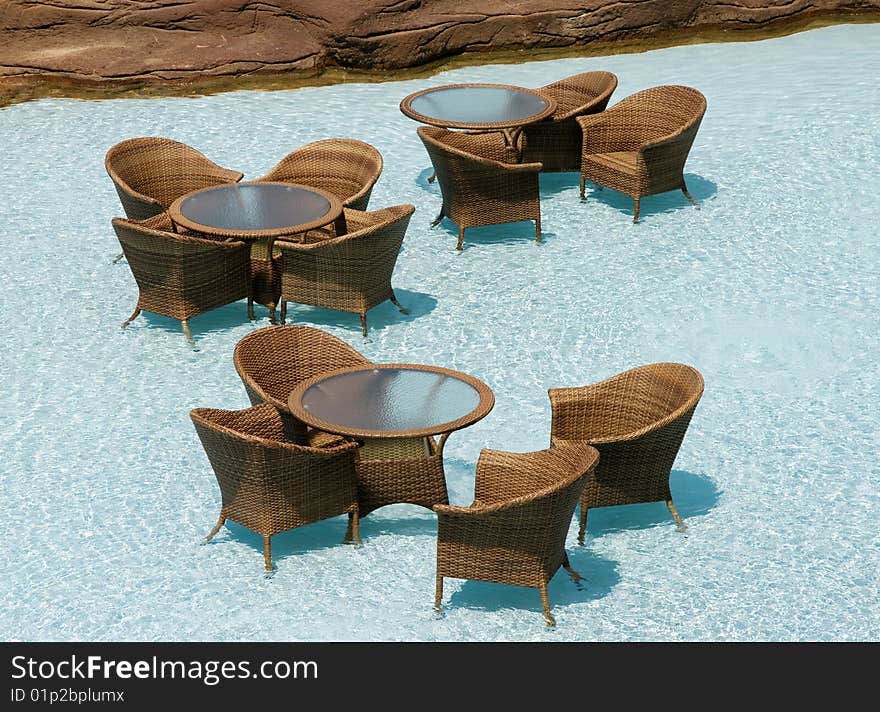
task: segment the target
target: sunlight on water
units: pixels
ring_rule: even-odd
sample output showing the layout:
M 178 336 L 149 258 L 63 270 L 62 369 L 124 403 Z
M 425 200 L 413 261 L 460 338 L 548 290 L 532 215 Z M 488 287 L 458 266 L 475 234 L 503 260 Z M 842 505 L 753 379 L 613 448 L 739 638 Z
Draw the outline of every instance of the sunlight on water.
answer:
M 49 99 L 0 109 L 5 175 L 0 316 L 6 338 L 0 353 L 0 532 L 5 543 L 0 553 L 0 639 L 575 640 L 877 640 L 880 629 L 880 487 L 877 366 L 880 350 L 877 196 L 880 191 L 880 24 L 834 27 L 762 42 L 687 46 L 627 55 L 457 69 L 428 79 L 183 98 L 92 101 Z M 572 565 L 587 577 L 581 592 L 561 572 L 549 586 L 558 628 L 544 629 L 537 591 L 472 582 L 448 581 L 444 619 L 432 618 L 436 519 L 428 511 L 400 504 L 371 514 L 363 523 L 364 548 L 343 547 L 344 517 L 275 537 L 276 576 L 263 579 L 260 537 L 231 523 L 209 546 L 197 546 L 219 511 L 219 491 L 187 413 L 194 406 L 244 408 L 248 400 L 231 363 L 234 344 L 252 329 L 243 302 L 191 319 L 199 352 L 190 351 L 176 321 L 144 314 L 124 333 L 119 326 L 135 305 L 136 289 L 126 263 L 110 264 L 118 248 L 109 220 L 122 211 L 102 163 L 105 151 L 119 140 L 140 135 L 165 135 L 195 146 L 222 165 L 259 177 L 291 149 L 318 138 L 347 135 L 374 143 L 386 160 L 370 206 L 412 203 L 417 207 L 395 272 L 394 285 L 409 317 L 387 303 L 370 312 L 371 339 L 363 341 L 357 315 L 292 305 L 288 319 L 328 330 L 376 361 L 430 363 L 469 372 L 494 388 L 497 406 L 484 421 L 451 436 L 445 453 L 451 500 L 469 504 L 479 448 L 536 450 L 549 444 L 549 387 L 591 383 L 638 364 L 666 360 L 691 363 L 703 372 L 707 387 L 672 475 L 672 490 L 690 530 L 678 535 L 662 503 L 592 512 L 586 547 L 577 547 L 573 526 L 568 541 Z M 457 255 L 455 226 L 428 227 L 441 202 L 415 124 L 398 111 L 399 100 L 416 89 L 452 82 L 503 82 L 535 87 L 581 71 L 613 70 L 621 81 L 611 103 L 645 87 L 668 83 L 692 85 L 707 94 L 708 110 L 685 172 L 699 210 L 675 192 L 642 200 L 642 224 L 632 225 L 632 201 L 611 191 L 589 191 L 581 204 L 575 175 L 542 177 L 543 245 L 535 245 L 530 223 L 468 230 L 465 252 Z

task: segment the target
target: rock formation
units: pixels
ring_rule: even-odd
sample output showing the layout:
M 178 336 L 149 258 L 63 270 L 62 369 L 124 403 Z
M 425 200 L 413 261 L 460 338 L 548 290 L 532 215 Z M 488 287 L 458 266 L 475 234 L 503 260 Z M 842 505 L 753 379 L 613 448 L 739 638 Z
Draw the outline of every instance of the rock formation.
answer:
M 584 46 L 623 40 L 660 40 L 674 31 L 765 27 L 803 18 L 880 11 L 880 0 L 514 0 L 349 0 L 59 0 L 6 0 L 0 3 L 0 86 L 22 86 L 33 80 L 73 85 L 106 87 L 257 73 L 316 74 L 329 67 L 388 70 L 410 67 L 465 52 Z

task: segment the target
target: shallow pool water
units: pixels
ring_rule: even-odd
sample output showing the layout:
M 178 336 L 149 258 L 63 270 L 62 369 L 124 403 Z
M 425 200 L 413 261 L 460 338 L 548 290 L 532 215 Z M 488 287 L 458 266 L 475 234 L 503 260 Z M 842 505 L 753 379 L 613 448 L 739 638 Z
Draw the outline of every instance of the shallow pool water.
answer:
M 457 69 L 428 79 L 185 98 L 91 101 L 48 99 L 0 110 L 3 164 L 0 389 L 0 638 L 7 640 L 877 640 L 880 636 L 880 424 L 878 372 L 880 341 L 877 199 L 880 189 L 880 25 L 839 26 L 760 42 L 686 46 L 637 54 Z M 572 563 L 587 579 L 581 592 L 560 572 L 549 586 L 558 627 L 544 629 L 537 590 L 448 580 L 443 618 L 433 617 L 435 515 L 407 504 L 388 507 L 363 520 L 363 548 L 341 546 L 346 523 L 341 517 L 277 536 L 273 541 L 277 574 L 263 578 L 260 537 L 231 523 L 210 545 L 198 546 L 219 512 L 219 491 L 187 413 L 194 406 L 244 408 L 248 401 L 230 360 L 235 342 L 268 319 L 264 308 L 252 325 L 241 302 L 191 320 L 199 351 L 190 351 L 177 321 L 144 314 L 124 332 L 118 327 L 135 306 L 136 287 L 125 262 L 110 264 L 118 246 L 109 219 L 122 211 L 102 163 L 107 148 L 124 138 L 158 134 L 191 143 L 219 163 L 257 178 L 292 148 L 329 135 L 358 137 L 380 148 L 386 163 L 370 206 L 412 203 L 417 207 L 393 278 L 399 299 L 413 311 L 404 317 L 388 302 L 370 312 L 370 340 L 362 340 L 357 315 L 292 305 L 288 319 L 328 330 L 376 361 L 431 363 L 472 373 L 493 387 L 498 404 L 487 418 L 449 438 L 446 465 L 452 503 L 469 504 L 480 447 L 525 451 L 548 446 L 550 417 L 547 387 L 591 383 L 639 364 L 678 360 L 698 367 L 707 385 L 671 477 L 672 491 L 690 532 L 678 534 L 662 503 L 591 512 L 586 547 L 577 547 L 575 525 L 567 540 Z M 439 206 L 439 190 L 426 182 L 429 162 L 412 123 L 397 110 L 401 97 L 428 85 L 476 81 L 538 86 L 579 71 L 613 70 L 621 81 L 611 103 L 648 86 L 676 82 L 701 89 L 709 107 L 687 164 L 686 177 L 699 209 L 676 192 L 643 200 L 641 224 L 632 225 L 632 201 L 611 191 L 589 191 L 581 204 L 575 174 L 541 178 L 544 243 L 536 246 L 530 223 L 468 230 L 464 253 L 455 252 L 455 226 L 428 227 Z

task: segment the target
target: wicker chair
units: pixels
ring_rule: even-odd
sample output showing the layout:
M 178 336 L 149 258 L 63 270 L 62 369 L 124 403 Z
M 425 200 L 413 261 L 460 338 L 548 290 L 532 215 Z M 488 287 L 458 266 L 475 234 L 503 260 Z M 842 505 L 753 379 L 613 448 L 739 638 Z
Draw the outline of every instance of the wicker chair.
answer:
M 631 95 L 600 114 L 577 117 L 583 133 L 580 191 L 583 200 L 586 179 L 622 192 L 634 198 L 634 222 L 638 222 L 641 197 L 680 189 L 692 204 L 697 204 L 687 189 L 683 173 L 686 160 L 706 109 L 706 99 L 698 90 L 683 86 L 659 86 Z
M 658 363 L 635 368 L 590 386 L 549 389 L 552 412 L 551 445 L 585 442 L 598 449 L 601 457 L 598 467 L 585 486 L 580 504 L 581 509 L 579 543 L 584 544 L 588 510 L 595 507 L 664 501 L 681 532 L 686 528 L 673 502 L 669 486 L 669 478 L 673 464 L 695 409 L 702 395 L 704 384 L 701 374 L 690 366 L 673 363 Z
M 547 626 L 555 626 L 546 586 L 561 565 L 577 584 L 582 577 L 570 567 L 565 548 L 565 541 L 574 511 L 588 475 L 595 467 L 600 454 L 593 448 L 580 443 L 531 453 L 511 453 L 483 449 L 477 462 L 474 503 L 467 507 L 437 505 L 433 508 L 438 517 L 435 611 L 440 612 L 444 577 L 471 579 L 539 588 Z
M 191 317 L 244 298 L 248 298 L 248 312 L 252 319 L 250 248 L 246 243 L 236 241 L 222 242 L 192 235 L 174 233 L 167 212 L 141 222 L 118 218 L 111 221 L 139 290 L 137 305 L 132 315 L 122 325 L 123 329 L 144 310 L 181 320 L 183 330 L 189 343 L 194 344 L 187 320 Z
M 265 326 L 246 335 L 236 345 L 233 356 L 234 366 L 243 383 L 251 403 L 255 405 L 265 402 L 274 406 L 281 415 L 285 426 L 285 437 L 291 442 L 306 443 L 309 431 L 307 426 L 291 414 L 288 405 L 288 397 L 299 383 L 323 372 L 370 363 L 367 359 L 341 340 L 319 329 L 303 326 Z
M 352 139 L 334 138 L 313 142 L 293 151 L 280 161 L 269 173 L 262 177 L 258 181 L 288 182 L 324 190 L 338 197 L 344 206 L 359 210 L 367 210 L 371 192 L 383 169 L 383 159 L 377 149 L 367 143 Z
M 177 198 L 190 192 L 211 186 L 238 182 L 243 177 L 242 173 L 220 167 L 194 148 L 170 139 L 158 137 L 144 137 L 125 140 L 111 147 L 105 156 L 105 168 L 114 184 L 126 215 L 131 220 L 144 220 L 164 212 Z M 118 255 L 113 262 L 118 261 L 122 255 Z
M 344 208 L 349 232 L 342 236 L 329 236 L 323 239 L 298 243 L 276 240 L 275 245 L 282 256 L 280 296 L 281 306 L 281 323 L 285 324 L 288 301 L 360 314 L 363 336 L 367 335 L 367 311 L 388 299 L 404 314 L 410 313 L 397 300 L 391 285 L 391 277 L 411 216 L 415 209 L 413 205 L 400 205 L 366 213 Z
M 523 130 L 522 149 L 522 162 L 542 162 L 542 172 L 578 172 L 581 166 L 582 133 L 576 117 L 603 112 L 618 82 L 614 73 L 599 71 L 578 74 L 539 88 L 539 92 L 556 100 L 557 107 L 553 115 L 546 120 L 525 126 Z
M 365 357 L 339 339 L 316 328 L 294 325 L 264 327 L 244 336 L 235 347 L 233 359 L 235 368 L 241 379 L 252 404 L 267 402 L 275 407 L 281 415 L 287 440 L 331 444 L 344 440 L 340 437 L 308 429 L 306 424 L 294 417 L 288 406 L 288 397 L 299 383 L 323 372 L 370 363 Z M 365 441 L 359 450 L 357 466 L 359 510 L 361 518 L 380 507 L 393 503 L 405 502 L 429 508 L 439 502 L 448 502 L 442 456 L 446 436 L 442 436 L 438 444 L 433 438 L 402 438 Z
M 541 219 L 538 175 L 542 168 L 541 163 L 516 163 L 516 151 L 506 144 L 499 133 L 477 134 L 450 131 L 440 128 L 423 126 L 416 129 L 431 159 L 443 199 L 441 210 L 432 225 L 437 225 L 445 217 L 449 217 L 459 228 L 457 249 L 462 251 L 465 228 L 528 220 L 536 223 L 536 241 L 541 242 Z
M 277 410 L 269 404 L 262 404 L 243 410 L 193 409 L 190 415 L 215 474 L 221 491 L 222 507 L 218 522 L 205 539 L 209 542 L 229 518 L 263 536 L 265 569 L 272 572 L 271 536 L 317 521 L 348 513 L 352 524 L 349 530 L 356 544 L 360 544 L 355 466 L 356 442 L 340 442 L 332 446 L 298 445 L 285 441 L 283 423 Z M 347 532 L 345 542 L 350 540 Z

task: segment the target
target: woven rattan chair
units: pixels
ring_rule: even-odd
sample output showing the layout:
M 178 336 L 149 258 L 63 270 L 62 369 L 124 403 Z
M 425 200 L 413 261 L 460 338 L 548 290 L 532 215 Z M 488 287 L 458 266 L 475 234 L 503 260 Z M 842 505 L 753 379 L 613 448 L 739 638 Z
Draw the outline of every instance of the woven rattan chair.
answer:
M 443 198 L 441 210 L 432 225 L 437 225 L 446 216 L 459 227 L 457 250 L 463 250 L 465 228 L 528 220 L 536 223 L 536 242 L 541 241 L 541 219 L 538 175 L 542 168 L 541 163 L 516 163 L 515 151 L 506 145 L 500 133 L 476 134 L 450 131 L 440 128 L 423 126 L 416 129 L 430 157 Z
M 268 402 L 281 413 L 287 439 L 296 442 L 335 443 L 342 438 L 310 429 L 290 412 L 288 404 L 289 395 L 299 383 L 323 372 L 371 363 L 365 357 L 339 339 L 316 328 L 294 325 L 264 327 L 244 336 L 235 347 L 233 359 L 235 368 L 241 379 L 252 404 Z M 387 504 L 405 502 L 431 508 L 435 503 L 448 501 L 442 457 L 445 435 L 438 444 L 433 438 L 405 438 L 366 440 L 358 451 L 357 465 L 359 510 L 362 517 Z
M 598 113 L 604 110 L 618 82 L 617 77 L 611 72 L 596 71 L 578 74 L 540 88 L 538 92 L 555 99 L 557 108 L 547 120 L 524 126 L 522 142 L 522 162 L 541 162 L 543 172 L 575 172 L 581 169 L 582 132 L 576 118 L 585 115 Z
M 267 174 L 257 180 L 293 183 L 327 191 L 338 197 L 344 206 L 359 210 L 367 210 L 371 192 L 383 169 L 383 160 L 379 151 L 367 143 L 353 139 L 333 138 L 313 142 L 293 151 L 284 158 Z
M 288 405 L 288 398 L 298 384 L 321 373 L 346 367 L 368 364 L 368 360 L 340 339 L 319 329 L 303 326 L 289 325 L 264 327 L 245 335 L 235 346 L 233 357 L 234 366 L 252 404 L 269 403 L 277 409 L 284 420 L 286 438 L 293 442 L 305 443 L 308 431 L 307 426 L 291 414 Z
M 596 507 L 664 501 L 681 532 L 686 528 L 673 502 L 669 486 L 671 469 L 695 409 L 702 395 L 704 384 L 701 374 L 690 366 L 674 363 L 657 363 L 632 369 L 601 382 L 583 387 L 549 389 L 552 411 L 551 444 L 566 445 L 574 441 L 587 443 L 598 449 L 601 457 L 597 468 L 586 484 L 580 504 L 581 509 L 579 543 L 584 543 L 588 510 Z
M 263 536 L 265 568 L 273 571 L 271 556 L 271 535 L 346 513 L 350 515 L 350 532 L 356 544 L 360 543 L 359 536 L 355 465 L 356 443 L 343 441 L 331 446 L 298 445 L 286 441 L 282 420 L 277 410 L 268 403 L 242 410 L 193 409 L 190 414 L 221 489 L 222 507 L 218 522 L 205 539 L 209 542 L 229 518 Z
M 220 167 L 194 148 L 174 140 L 160 137 L 143 137 L 125 140 L 111 147 L 105 156 L 105 167 L 115 187 L 126 215 L 131 220 L 144 220 L 166 211 L 177 198 L 190 192 L 211 186 L 238 182 L 243 177 L 242 173 Z M 123 255 L 118 255 L 115 262 Z
M 680 189 L 692 204 L 697 204 L 687 189 L 683 173 L 686 160 L 706 109 L 706 99 L 698 90 L 683 86 L 659 86 L 631 95 L 600 114 L 577 117 L 583 133 L 580 191 L 583 200 L 586 179 L 622 192 L 634 198 L 634 222 L 638 222 L 641 197 Z
M 132 315 L 122 325 L 123 329 L 144 310 L 180 320 L 188 342 L 193 343 L 188 321 L 191 317 L 244 298 L 248 298 L 248 312 L 252 319 L 250 250 L 247 244 L 237 241 L 221 242 L 192 235 L 174 233 L 168 213 L 163 213 L 140 223 L 116 217 L 111 221 L 139 290 L 137 305 Z
M 444 577 L 471 579 L 539 588 L 548 627 L 556 624 L 550 610 L 547 585 L 561 565 L 577 584 L 582 577 L 571 568 L 565 549 L 565 541 L 574 511 L 588 475 L 595 468 L 599 455 L 594 448 L 579 443 L 532 453 L 512 453 L 483 449 L 477 462 L 474 503 L 467 507 L 437 505 L 433 508 L 438 517 L 435 611 L 440 612 Z
M 413 205 L 400 205 L 366 213 L 344 208 L 348 231 L 345 235 L 297 243 L 278 240 L 275 244 L 282 256 L 281 289 L 281 324 L 286 321 L 287 301 L 360 314 L 363 336 L 367 336 L 366 311 L 389 299 L 404 315 L 410 313 L 397 300 L 391 285 L 391 277 L 411 216 L 415 209 Z

